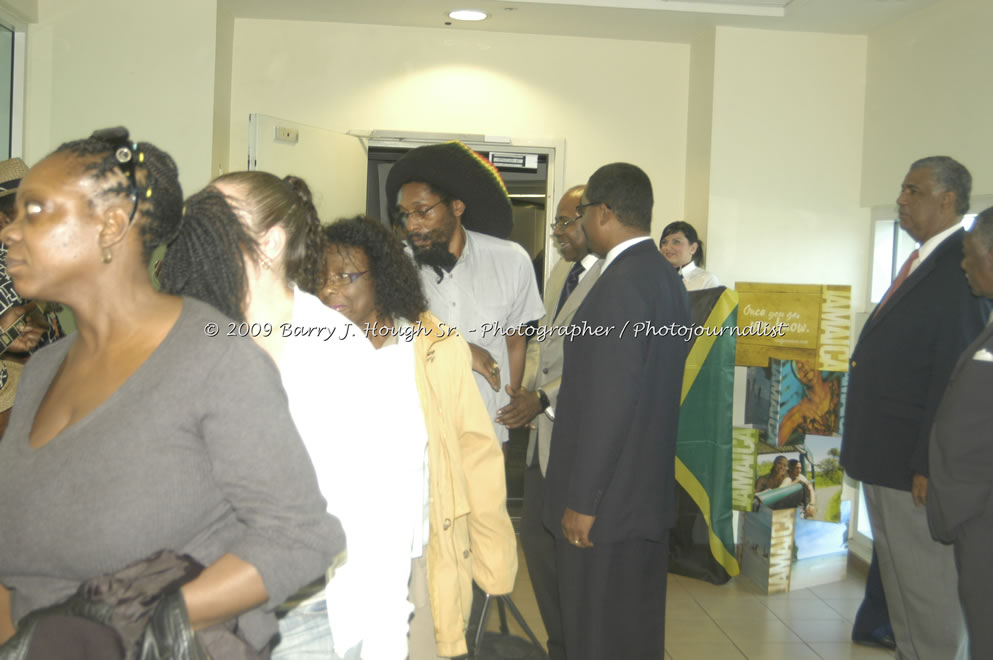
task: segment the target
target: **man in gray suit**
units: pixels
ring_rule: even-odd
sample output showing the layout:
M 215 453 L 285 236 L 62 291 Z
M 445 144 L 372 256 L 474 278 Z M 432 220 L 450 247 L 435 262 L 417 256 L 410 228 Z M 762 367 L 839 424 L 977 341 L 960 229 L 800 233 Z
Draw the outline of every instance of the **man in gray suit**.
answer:
M 498 412 L 497 421 L 511 428 L 523 426 L 537 417 L 530 434 L 524 488 L 524 508 L 521 532 L 521 540 L 537 602 L 548 637 L 548 650 L 552 660 L 564 660 L 565 656 L 556 572 L 554 538 L 542 523 L 544 475 L 547 468 L 556 401 L 562 372 L 564 337 L 554 329 L 569 326 L 576 310 L 599 276 L 603 260 L 590 253 L 582 230 L 577 207 L 586 186 L 579 185 L 567 191 L 559 203 L 552 231 L 562 257 L 549 276 L 544 295 L 546 313 L 528 345 L 523 383 L 519 391 L 507 390 L 512 401 Z
M 989 404 L 990 394 L 993 389 L 993 325 L 988 325 L 961 355 L 953 370 L 934 420 L 929 447 L 930 480 L 927 501 L 928 521 L 932 535 L 936 540 L 953 544 L 958 574 L 958 592 L 968 631 L 971 658 L 993 658 L 993 563 L 989 560 L 993 543 L 993 410 Z M 989 208 L 978 215 L 972 228 L 963 241 L 963 267 L 974 295 L 993 299 L 993 208 Z

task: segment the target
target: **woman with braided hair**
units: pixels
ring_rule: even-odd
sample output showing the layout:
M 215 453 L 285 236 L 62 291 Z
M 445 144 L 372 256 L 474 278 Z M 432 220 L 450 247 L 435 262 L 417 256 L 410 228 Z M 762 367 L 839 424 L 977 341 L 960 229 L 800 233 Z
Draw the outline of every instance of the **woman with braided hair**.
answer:
M 236 626 L 247 654 L 265 650 L 276 630 L 275 607 L 322 573 L 345 543 L 339 523 L 326 512 L 314 471 L 292 421 L 275 367 L 259 347 L 227 333 L 231 321 L 203 302 L 156 291 L 147 270 L 152 249 L 183 234 L 182 195 L 174 160 L 152 144 L 131 142 L 125 129 L 109 129 L 63 145 L 32 168 L 18 187 L 15 219 L 0 235 L 9 250 L 6 266 L 20 296 L 60 302 L 72 309 L 79 331 L 37 352 L 24 370 L 12 419 L 0 447 L 0 640 L 0 651 L 21 642 L 15 632 L 27 614 L 71 598 L 83 581 L 114 573 L 166 548 L 191 558 L 205 569 L 162 601 L 177 602 L 194 630 Z M 73 639 L 55 633 L 63 648 L 45 651 L 43 658 L 75 658 L 81 650 Z M 117 642 L 131 658 L 138 640 L 122 637 Z
M 348 538 L 348 559 L 327 585 L 322 578 L 293 596 L 279 611 L 280 638 L 272 658 L 365 658 L 402 658 L 406 642 L 406 620 L 410 612 L 406 597 L 406 576 L 395 580 L 397 598 L 379 597 L 375 584 L 365 583 L 363 594 L 376 602 L 380 612 L 400 610 L 399 648 L 379 654 L 385 640 L 395 638 L 379 624 L 373 637 L 365 634 L 368 621 L 360 616 L 361 603 L 335 597 L 329 610 L 328 594 L 341 595 L 353 582 L 354 567 L 378 551 L 361 543 L 367 529 L 390 529 L 391 510 L 384 506 L 380 511 L 382 476 L 371 470 L 386 447 L 366 439 L 376 437 L 374 416 L 370 419 L 373 385 L 365 380 L 374 352 L 366 337 L 339 313 L 324 306 L 311 292 L 324 285 L 326 261 L 320 222 L 305 181 L 292 176 L 281 179 L 267 172 L 234 172 L 219 177 L 186 201 L 186 228 L 167 247 L 159 278 L 165 290 L 199 297 L 244 323 L 249 335 L 271 356 L 279 370 L 293 419 L 310 454 L 329 511 L 340 518 Z M 382 562 L 372 581 L 387 581 L 393 565 L 397 571 L 409 570 L 409 555 L 394 562 Z

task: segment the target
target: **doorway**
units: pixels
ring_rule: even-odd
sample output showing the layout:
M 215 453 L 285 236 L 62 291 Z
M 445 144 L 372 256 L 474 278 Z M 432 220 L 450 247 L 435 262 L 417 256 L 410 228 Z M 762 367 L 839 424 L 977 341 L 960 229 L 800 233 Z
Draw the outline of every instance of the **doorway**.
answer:
M 326 223 L 363 212 L 388 224 L 392 203 L 386 199 L 385 186 L 389 170 L 407 151 L 421 146 L 458 139 L 490 160 L 499 170 L 510 195 L 514 216 L 514 225 L 510 239 L 522 245 L 532 259 L 539 291 L 558 258 L 558 253 L 550 243 L 556 201 L 564 190 L 564 174 L 560 159 L 564 156 L 564 141 L 552 139 L 534 140 L 479 135 L 380 131 L 342 133 L 261 114 L 251 114 L 249 122 L 249 169 L 269 171 L 281 177 L 291 173 L 305 179 L 311 188 L 320 217 Z M 525 428 L 510 432 L 507 460 L 508 509 L 515 524 L 519 519 L 523 498 L 523 481 L 528 433 Z

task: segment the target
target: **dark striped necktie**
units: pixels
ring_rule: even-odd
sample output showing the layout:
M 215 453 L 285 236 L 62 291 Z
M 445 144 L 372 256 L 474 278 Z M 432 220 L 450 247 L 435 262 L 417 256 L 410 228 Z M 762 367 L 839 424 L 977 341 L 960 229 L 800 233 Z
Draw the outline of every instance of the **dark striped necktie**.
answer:
M 555 314 L 556 317 L 566 301 L 578 284 L 581 273 L 583 273 L 585 269 L 581 261 L 576 261 L 572 267 L 565 281 L 558 303 Z

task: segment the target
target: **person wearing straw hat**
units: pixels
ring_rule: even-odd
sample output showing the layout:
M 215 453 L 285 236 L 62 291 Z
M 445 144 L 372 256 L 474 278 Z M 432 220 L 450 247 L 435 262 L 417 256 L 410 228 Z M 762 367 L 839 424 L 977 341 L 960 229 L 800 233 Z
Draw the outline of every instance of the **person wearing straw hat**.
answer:
M 15 399 L 17 386 L 19 381 L 22 368 L 21 363 L 10 361 L 0 361 L 2 364 L 2 370 L 0 370 L 0 439 L 6 429 Z
M 19 158 L 13 158 L 0 163 L 0 215 L 0 226 L 4 226 L 9 223 L 13 216 L 14 197 L 21 179 L 29 171 L 23 160 Z
M 527 342 L 520 329 L 524 324 L 543 317 L 544 311 L 528 253 L 519 245 L 506 239 L 513 225 L 512 206 L 505 186 L 494 165 L 461 142 L 454 141 L 420 147 L 405 154 L 389 171 L 386 188 L 387 198 L 396 205 L 394 219 L 406 231 L 407 249 L 417 264 L 430 311 L 448 326 L 457 328 L 470 344 L 474 374 L 491 419 L 495 419 L 498 409 L 509 402 L 509 393 L 521 388 Z M 508 438 L 507 428 L 495 423 L 497 438 L 504 444 Z
M 5 405 L 0 405 L 0 435 L 5 428 L 16 390 L 18 375 L 13 373 L 11 365 L 16 365 L 19 375 L 19 362 L 26 360 L 29 352 L 58 338 L 60 333 L 53 314 L 46 322 L 47 328 L 31 320 L 11 342 L 5 333 L 28 311 L 27 303 L 19 297 L 7 273 L 6 266 L 7 247 L 0 242 L 0 333 L 4 333 L 0 342 L 0 353 L 6 358 L 0 362 L 0 401 Z M 29 169 L 21 158 L 13 158 L 0 163 L 0 228 L 6 226 L 13 218 L 17 187 Z

